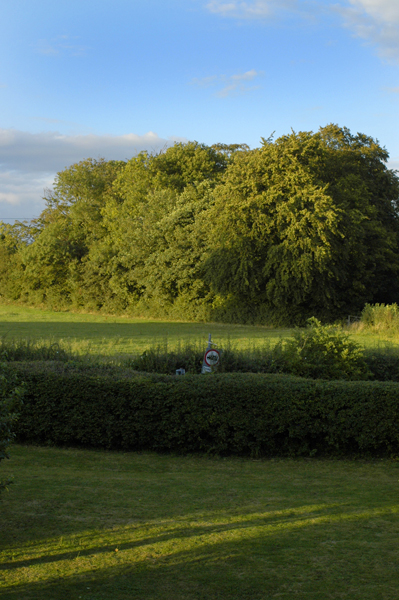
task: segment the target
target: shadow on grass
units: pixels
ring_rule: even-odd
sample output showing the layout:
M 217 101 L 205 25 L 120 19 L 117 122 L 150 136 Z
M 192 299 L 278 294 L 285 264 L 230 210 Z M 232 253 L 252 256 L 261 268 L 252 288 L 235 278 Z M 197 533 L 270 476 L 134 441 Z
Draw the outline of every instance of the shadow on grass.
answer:
M 4 578 L 8 585 L 1 593 L 2 600 L 65 600 L 83 598 L 87 600 L 142 600 L 201 600 L 207 598 L 228 600 L 249 599 L 254 600 L 270 598 L 275 594 L 286 598 L 300 594 L 309 594 L 319 599 L 343 598 L 360 599 L 395 598 L 397 574 L 384 545 L 379 548 L 374 536 L 371 543 L 353 534 L 373 520 L 394 517 L 399 510 L 398 505 L 360 512 L 343 512 L 339 505 L 318 505 L 260 514 L 249 514 L 230 518 L 221 523 L 212 522 L 212 515 L 206 515 L 207 522 L 192 523 L 188 516 L 179 523 L 171 520 L 155 522 L 146 526 L 136 524 L 64 538 L 64 544 L 74 547 L 63 552 L 56 539 L 13 549 L 20 554 L 31 554 L 30 559 L 12 560 L 2 565 Z

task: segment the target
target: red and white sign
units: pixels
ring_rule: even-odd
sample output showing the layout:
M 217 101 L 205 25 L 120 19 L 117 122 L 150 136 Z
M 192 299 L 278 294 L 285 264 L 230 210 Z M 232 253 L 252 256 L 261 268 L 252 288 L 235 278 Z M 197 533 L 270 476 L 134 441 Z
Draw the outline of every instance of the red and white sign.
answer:
M 213 367 L 218 365 L 220 360 L 220 355 L 218 350 L 212 349 L 210 349 L 205 352 L 204 359 L 205 364 L 210 367 Z

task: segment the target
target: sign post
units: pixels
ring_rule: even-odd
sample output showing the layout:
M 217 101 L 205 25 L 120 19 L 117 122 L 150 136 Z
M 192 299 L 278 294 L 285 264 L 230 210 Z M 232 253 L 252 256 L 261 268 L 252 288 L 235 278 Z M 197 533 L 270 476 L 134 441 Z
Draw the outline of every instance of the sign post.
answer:
M 208 345 L 204 355 L 202 369 L 201 373 L 209 373 L 213 372 L 218 365 L 220 361 L 220 354 L 218 350 L 211 347 L 216 345 L 211 339 L 211 334 L 209 334 Z

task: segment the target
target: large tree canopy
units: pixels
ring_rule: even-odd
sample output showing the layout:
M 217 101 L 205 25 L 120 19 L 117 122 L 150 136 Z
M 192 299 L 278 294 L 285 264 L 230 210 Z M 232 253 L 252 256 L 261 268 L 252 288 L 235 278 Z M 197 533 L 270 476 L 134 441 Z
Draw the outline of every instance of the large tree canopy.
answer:
M 215 190 L 215 204 L 209 213 L 213 242 L 206 265 L 206 276 L 215 291 L 237 304 L 266 305 L 277 319 L 295 319 L 302 315 L 338 316 L 348 311 L 358 311 L 368 301 L 392 301 L 398 294 L 397 276 L 399 267 L 398 244 L 399 223 L 397 210 L 399 193 L 398 178 L 384 166 L 388 155 L 374 140 L 362 135 L 352 136 L 348 130 L 331 125 L 314 134 L 310 132 L 292 133 L 273 142 L 266 140 L 261 148 L 234 157 L 222 183 Z
M 359 311 L 366 302 L 390 302 L 399 301 L 399 178 L 385 165 L 389 154 L 374 139 L 362 134 L 352 135 L 348 129 L 329 124 L 317 132 L 293 132 L 276 140 L 262 138 L 262 147 L 251 150 L 244 144 L 215 144 L 211 147 L 195 142 L 177 144 L 157 154 L 141 153 L 126 163 L 87 159 L 58 173 L 53 190 L 46 194 L 47 205 L 40 218 L 30 225 L 2 226 L 0 240 L 0 254 L 9 260 L 10 270 L 0 270 L 0 289 L 4 296 L 49 304 L 162 316 L 276 323 L 300 322 L 312 315 L 328 320 Z

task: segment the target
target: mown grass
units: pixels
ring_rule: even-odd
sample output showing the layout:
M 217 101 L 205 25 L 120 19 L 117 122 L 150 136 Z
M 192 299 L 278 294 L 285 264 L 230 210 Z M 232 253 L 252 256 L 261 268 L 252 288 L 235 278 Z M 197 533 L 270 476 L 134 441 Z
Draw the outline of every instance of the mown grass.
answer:
M 397 598 L 399 514 L 398 491 L 399 462 L 385 460 L 372 462 L 304 460 L 272 460 L 258 461 L 197 457 L 179 457 L 146 453 L 118 453 L 81 450 L 13 446 L 10 459 L 1 469 L 15 475 L 15 483 L 7 494 L 2 495 L 0 517 L 0 558 L 3 576 L 0 585 L 1 600 L 173 600 L 301 598 L 359 600 L 392 600 Z

